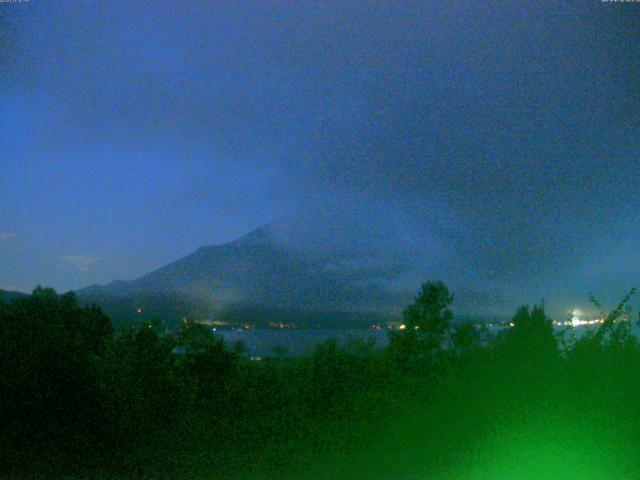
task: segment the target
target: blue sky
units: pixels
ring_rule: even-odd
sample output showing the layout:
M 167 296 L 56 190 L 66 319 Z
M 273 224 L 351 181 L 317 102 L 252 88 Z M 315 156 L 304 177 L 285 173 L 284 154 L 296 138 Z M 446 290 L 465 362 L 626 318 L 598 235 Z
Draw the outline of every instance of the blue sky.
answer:
M 260 225 L 302 209 L 344 204 L 376 209 L 394 219 L 402 211 L 404 228 L 420 233 L 431 229 L 434 213 L 456 227 L 457 243 L 484 255 L 455 260 L 475 263 L 476 270 L 497 270 L 494 281 L 508 289 L 520 278 L 530 277 L 536 295 L 556 286 L 581 296 L 588 287 L 618 290 L 638 280 L 637 236 L 640 162 L 639 4 L 568 2 L 319 2 L 46 2 L 34 1 L 0 5 L 1 38 L 0 47 L 0 286 L 28 290 L 41 283 L 63 290 L 140 275 L 203 246 L 232 240 Z

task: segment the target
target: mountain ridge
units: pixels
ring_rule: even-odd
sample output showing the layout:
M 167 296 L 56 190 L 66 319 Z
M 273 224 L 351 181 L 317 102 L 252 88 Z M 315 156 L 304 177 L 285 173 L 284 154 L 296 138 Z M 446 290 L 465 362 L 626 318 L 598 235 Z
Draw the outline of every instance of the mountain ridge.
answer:
M 9 290 L 0 289 L 0 300 L 6 302 L 10 302 L 16 299 L 23 298 L 29 295 L 27 294 L 22 292 Z
M 235 312 L 260 311 L 284 317 L 289 321 L 296 311 L 301 317 L 306 314 L 344 316 L 391 316 L 398 301 L 382 285 L 402 272 L 403 268 L 399 263 L 388 262 L 386 270 L 367 263 L 371 259 L 365 255 L 357 258 L 332 251 L 306 251 L 294 248 L 278 240 L 273 224 L 268 224 L 228 243 L 200 247 L 191 253 L 155 270 L 129 281 L 118 280 L 105 285 L 95 285 L 75 291 L 83 303 L 97 303 L 111 314 L 120 317 L 123 309 L 131 314 L 147 310 L 155 311 L 158 317 L 167 317 L 174 322 L 177 317 L 193 315 L 209 319 L 232 318 Z M 152 302 L 162 305 L 173 304 L 165 312 L 157 311 Z M 113 308 L 118 303 L 128 306 L 123 308 Z

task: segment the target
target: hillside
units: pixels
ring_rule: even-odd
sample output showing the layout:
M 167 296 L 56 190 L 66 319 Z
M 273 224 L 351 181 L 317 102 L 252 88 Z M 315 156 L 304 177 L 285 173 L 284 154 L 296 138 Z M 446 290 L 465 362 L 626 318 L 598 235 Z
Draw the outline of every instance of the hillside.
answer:
M 389 318 L 402 301 L 406 301 L 407 296 L 392 293 L 384 286 L 404 271 L 402 265 L 390 257 L 383 267 L 378 256 L 375 266 L 366 247 L 358 250 L 294 248 L 280 241 L 273 225 L 267 225 L 227 244 L 203 247 L 176 261 L 131 281 L 118 281 L 102 286 L 96 285 L 77 291 L 79 298 L 85 303 L 98 303 L 117 320 L 133 316 L 156 317 L 173 322 L 185 316 L 194 316 L 202 319 L 258 323 L 299 321 L 308 324 L 345 323 L 371 323 L 371 319 Z
M 9 302 L 15 299 L 25 297 L 28 295 L 26 294 L 21 292 L 4 290 L 0 289 L 0 300 L 4 301 L 5 302 Z

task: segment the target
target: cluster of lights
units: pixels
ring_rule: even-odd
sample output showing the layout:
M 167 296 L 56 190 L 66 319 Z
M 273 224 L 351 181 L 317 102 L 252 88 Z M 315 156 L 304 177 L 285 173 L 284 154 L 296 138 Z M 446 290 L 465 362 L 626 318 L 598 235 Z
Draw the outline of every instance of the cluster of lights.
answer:
M 578 318 L 574 317 L 570 320 L 564 321 L 553 321 L 554 326 L 568 326 L 575 327 L 589 325 L 595 325 L 604 323 L 604 319 L 582 320 Z
M 562 321 L 553 321 L 553 325 L 557 327 L 563 327 L 561 326 L 571 327 L 590 326 L 603 324 L 606 320 L 601 318 L 597 319 L 585 320 L 581 319 L 574 315 L 570 320 Z M 508 328 L 512 328 L 516 325 L 512 322 L 508 322 L 510 323 L 503 324 L 504 327 Z M 400 324 L 398 327 L 399 330 L 404 330 L 408 327 L 404 324 Z M 490 328 L 495 326 L 500 328 L 500 325 L 490 324 L 485 325 Z M 625 321 L 628 319 L 625 318 L 621 321 Z M 416 331 L 419 327 L 416 326 Z
M 294 323 L 274 322 L 269 321 L 269 327 L 273 329 L 296 329 L 297 327 L 298 326 Z
M 556 326 L 568 326 L 572 327 L 587 326 L 598 325 L 604 323 L 604 319 L 596 319 L 586 320 L 581 318 L 584 314 L 579 310 L 575 309 L 570 312 L 571 318 L 565 321 L 555 321 L 552 323 Z
M 591 326 L 605 324 L 605 318 L 587 319 L 581 318 L 585 315 L 582 311 L 575 309 L 569 312 L 570 318 L 564 321 L 559 321 L 555 320 L 552 322 L 555 327 L 572 327 Z M 515 326 L 514 322 L 509 322 L 501 325 L 490 323 L 486 324 L 487 327 L 498 327 L 511 328 Z M 625 317 L 620 319 L 619 321 L 626 321 L 629 319 Z

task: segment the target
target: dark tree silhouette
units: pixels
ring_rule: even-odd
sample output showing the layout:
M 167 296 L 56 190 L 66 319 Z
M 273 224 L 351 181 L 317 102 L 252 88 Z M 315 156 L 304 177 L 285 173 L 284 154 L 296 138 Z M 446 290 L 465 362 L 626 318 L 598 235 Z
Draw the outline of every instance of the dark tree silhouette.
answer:
M 96 360 L 103 352 L 112 335 L 110 320 L 97 307 L 81 308 L 72 293 L 59 295 L 52 289 L 37 287 L 31 296 L 20 298 L 0 307 L 0 422 L 3 426 L 0 441 L 16 446 L 18 452 L 36 450 L 42 460 L 53 452 L 68 455 L 70 460 L 79 457 L 102 438 L 103 415 L 99 385 L 95 373 Z
M 412 304 L 405 308 L 403 312 L 403 329 L 398 332 L 394 332 L 390 337 L 390 350 L 401 358 L 410 358 L 417 360 L 433 361 L 437 353 L 444 345 L 451 328 L 450 322 L 453 316 L 449 307 L 453 301 L 453 296 L 442 281 L 431 281 L 423 284 L 421 290 Z

